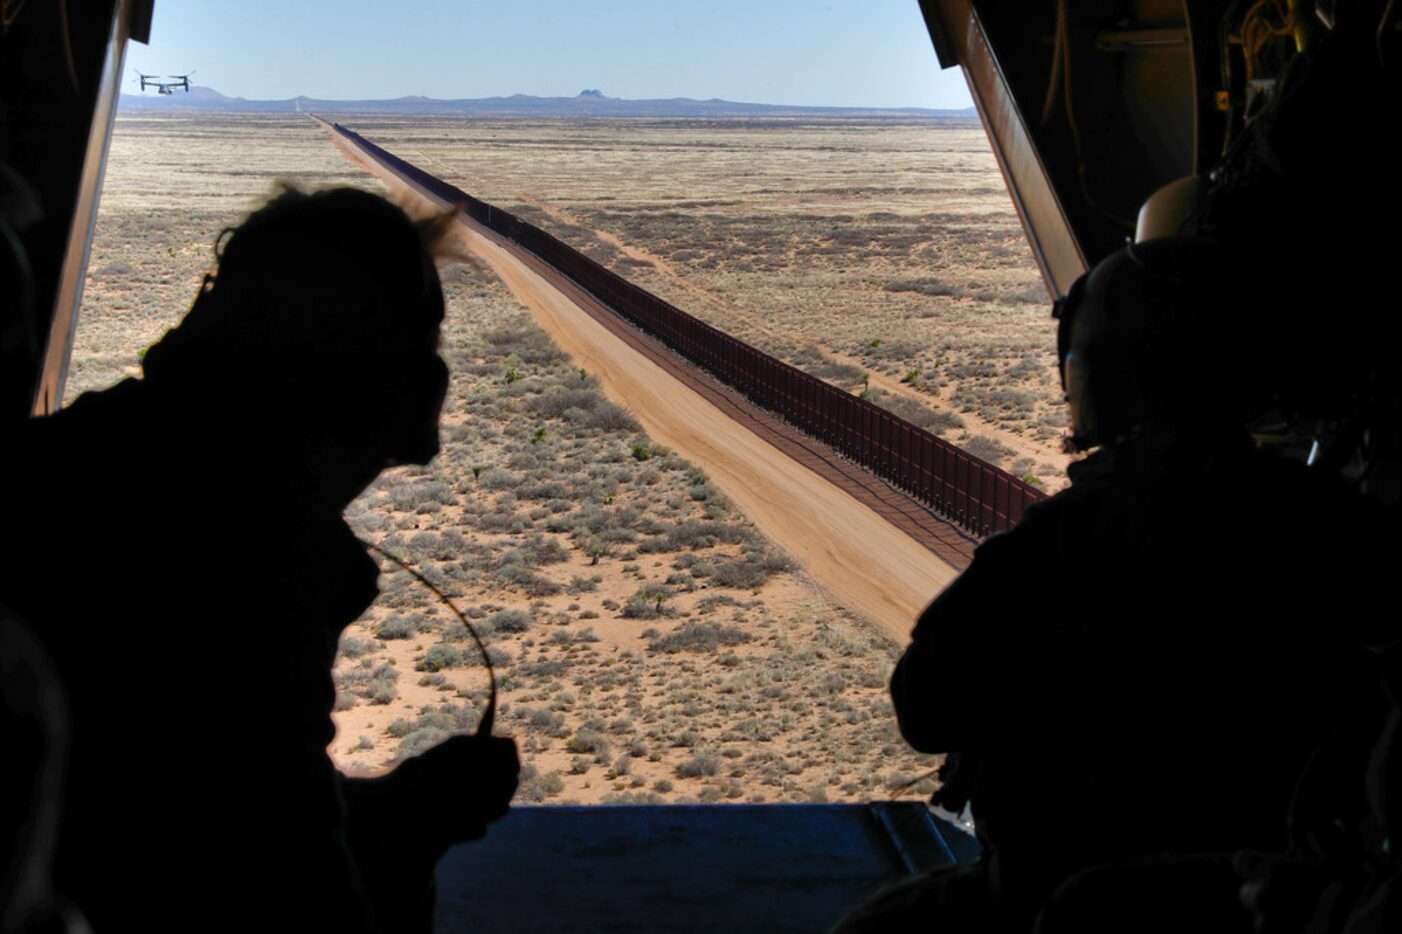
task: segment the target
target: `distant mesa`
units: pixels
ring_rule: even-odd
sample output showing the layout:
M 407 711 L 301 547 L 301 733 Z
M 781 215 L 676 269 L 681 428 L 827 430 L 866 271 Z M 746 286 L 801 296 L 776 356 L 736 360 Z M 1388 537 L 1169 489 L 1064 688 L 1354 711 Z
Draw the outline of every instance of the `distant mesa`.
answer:
M 604 98 L 605 96 L 601 90 L 597 89 L 586 89 L 581 91 L 578 95 L 579 98 Z

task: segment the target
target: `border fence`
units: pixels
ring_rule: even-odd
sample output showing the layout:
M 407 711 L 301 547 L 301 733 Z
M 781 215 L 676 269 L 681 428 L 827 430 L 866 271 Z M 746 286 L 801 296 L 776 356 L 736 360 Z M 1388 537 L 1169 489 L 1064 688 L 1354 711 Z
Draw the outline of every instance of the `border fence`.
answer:
M 616 274 L 546 232 L 435 177 L 337 123 L 333 129 L 409 181 L 450 204 L 459 205 L 472 220 L 522 247 L 567 277 L 620 316 L 761 406 L 855 461 L 971 533 L 981 536 L 1008 529 L 1020 520 L 1026 507 L 1044 496 L 1031 485 L 867 401 L 827 383 L 750 346 L 692 316 Z

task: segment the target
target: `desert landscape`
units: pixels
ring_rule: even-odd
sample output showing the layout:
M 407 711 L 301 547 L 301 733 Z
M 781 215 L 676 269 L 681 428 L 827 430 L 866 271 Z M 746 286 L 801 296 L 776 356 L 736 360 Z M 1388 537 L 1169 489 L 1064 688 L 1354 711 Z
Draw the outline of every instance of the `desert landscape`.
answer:
M 457 263 L 443 268 L 448 307 L 443 350 L 453 375 L 436 463 L 384 476 L 347 514 L 358 534 L 414 562 L 459 605 L 486 640 L 502 693 L 498 731 L 518 737 L 525 766 L 518 802 L 837 801 L 929 794 L 932 759 L 914 754 L 898 738 L 884 686 L 900 645 L 834 603 L 736 508 L 714 480 L 644 432 L 633 415 L 604 396 L 594 375 L 561 352 L 489 270 Z M 686 309 L 1049 487 L 1062 482 L 1061 414 L 1046 301 L 981 128 L 931 122 L 374 120 L 342 121 L 472 193 L 522 214 Z M 117 119 L 66 397 L 139 373 L 140 353 L 181 317 L 211 262 L 214 237 L 266 197 L 275 178 L 306 186 L 379 184 L 352 166 L 307 118 L 288 115 L 122 116 Z M 463 629 L 426 589 L 399 572 L 385 574 L 378 604 L 346 632 L 338 665 L 336 761 L 348 771 L 376 771 L 477 723 L 488 680 Z
M 1055 491 L 1064 483 L 1064 407 L 1056 374 L 1050 304 L 982 127 L 972 117 L 920 120 L 541 121 L 374 118 L 341 121 L 380 145 L 474 195 L 530 220 L 649 290 L 749 343 L 851 391 L 868 393 L 877 403 L 1011 472 Z

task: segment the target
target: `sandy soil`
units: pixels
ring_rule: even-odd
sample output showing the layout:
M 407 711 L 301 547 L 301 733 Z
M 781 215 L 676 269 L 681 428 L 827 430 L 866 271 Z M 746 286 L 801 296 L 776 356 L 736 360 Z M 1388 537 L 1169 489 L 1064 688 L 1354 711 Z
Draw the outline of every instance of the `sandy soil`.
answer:
M 498 238 L 467 220 L 460 221 L 462 244 L 494 270 L 561 349 L 598 378 L 606 394 L 633 414 L 653 438 L 672 448 L 700 467 L 769 538 L 789 552 L 831 598 L 859 615 L 898 642 L 904 641 L 918 612 L 956 576 L 956 571 L 861 503 L 746 430 L 659 367 L 639 355 L 513 255 Z M 407 187 L 397 177 L 368 161 L 336 134 L 338 148 L 403 195 Z

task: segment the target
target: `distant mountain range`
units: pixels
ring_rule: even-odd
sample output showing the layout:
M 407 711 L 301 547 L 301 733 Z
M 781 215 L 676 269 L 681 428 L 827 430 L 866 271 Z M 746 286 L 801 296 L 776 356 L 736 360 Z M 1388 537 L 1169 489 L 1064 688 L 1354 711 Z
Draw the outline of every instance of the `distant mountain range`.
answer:
M 717 99 L 699 100 L 680 98 L 653 100 L 631 100 L 609 97 L 591 88 L 574 97 L 541 97 L 522 95 L 473 99 L 445 100 L 414 96 L 385 100 L 327 100 L 299 97 L 283 100 L 254 100 L 226 96 L 210 88 L 195 86 L 187 93 L 181 90 L 169 95 L 121 94 L 118 108 L 124 111 L 192 110 L 226 112 L 310 112 L 324 115 L 339 114 L 452 115 L 551 117 L 666 117 L 689 118 L 724 117 L 848 117 L 952 119 L 976 119 L 976 111 L 972 107 L 957 111 L 917 108 L 818 107 L 743 103 Z

